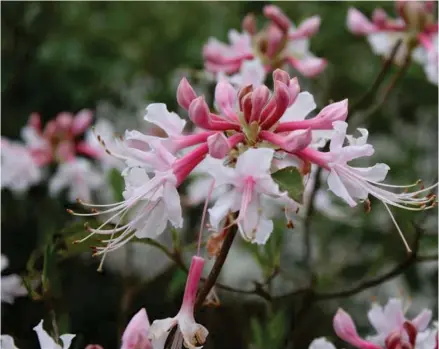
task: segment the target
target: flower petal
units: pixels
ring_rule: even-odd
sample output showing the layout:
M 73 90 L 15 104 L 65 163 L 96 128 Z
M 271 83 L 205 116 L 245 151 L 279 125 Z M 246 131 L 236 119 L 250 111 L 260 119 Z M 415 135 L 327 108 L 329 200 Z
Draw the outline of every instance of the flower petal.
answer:
M 61 340 L 63 344 L 63 349 L 69 349 L 70 346 L 72 341 L 76 336 L 75 334 L 64 334 L 59 337 Z
M 148 105 L 146 109 L 147 113 L 144 118 L 145 120 L 154 124 L 158 126 L 164 130 L 169 136 L 177 136 L 181 134 L 186 123 L 186 121 L 180 118 L 176 113 L 168 111 L 166 105 L 162 103 L 156 103 Z
M 264 148 L 250 148 L 238 157 L 237 163 L 235 168 L 236 172 L 239 176 L 249 176 L 256 177 L 269 173 L 274 153 L 274 149 Z
M 212 208 L 209 209 L 210 223 L 215 230 L 218 230 L 219 226 L 221 222 L 232 208 L 237 197 L 237 194 L 235 190 L 232 190 L 228 192 L 221 195 Z
M 309 349 L 336 349 L 334 345 L 325 338 L 323 337 L 315 339 L 310 343 Z
M 356 174 L 360 176 L 366 180 L 376 182 L 380 182 L 384 180 L 390 168 L 389 166 L 383 163 L 379 163 L 371 167 L 364 168 L 354 167 L 350 167 L 351 170 Z
M 11 336 L 7 335 L 1 335 L 0 338 L 0 347 L 3 349 L 18 349 L 15 345 L 14 340 Z
M 182 211 L 180 201 L 180 197 L 178 192 L 174 185 L 167 181 L 164 186 L 163 199 L 164 200 L 168 218 L 173 225 L 177 228 L 181 228 L 183 225 Z
M 423 309 L 425 310 L 422 310 L 420 314 L 419 314 L 411 321 L 416 328 L 418 332 L 421 332 L 426 330 L 432 318 L 432 311 L 428 309 Z
M 357 204 L 353 199 L 346 188 L 343 182 L 340 178 L 336 171 L 332 170 L 329 175 L 327 181 L 329 189 L 336 195 L 338 196 L 344 200 L 352 207 L 356 206 Z
M 43 320 L 41 320 L 38 325 L 33 328 L 33 329 L 37 334 L 39 341 L 40 347 L 43 348 L 56 348 L 56 344 L 54 340 L 50 337 L 43 327 Z
M 313 96 L 308 92 L 300 92 L 297 97 L 293 104 L 285 111 L 284 115 L 280 118 L 279 122 L 299 121 L 304 120 L 308 114 L 314 110 L 316 106 Z

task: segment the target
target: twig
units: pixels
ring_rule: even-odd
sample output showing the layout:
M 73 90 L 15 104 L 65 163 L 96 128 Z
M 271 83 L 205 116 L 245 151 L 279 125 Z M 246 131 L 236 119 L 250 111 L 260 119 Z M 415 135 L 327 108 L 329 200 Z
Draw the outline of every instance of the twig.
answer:
M 396 43 L 391 52 L 389 56 L 384 62 L 379 73 L 374 82 L 368 90 L 355 102 L 352 105 L 349 109 L 349 114 L 353 113 L 357 109 L 372 96 L 374 95 L 384 80 L 387 73 L 390 68 L 398 50 L 402 43 L 402 38 L 396 42 Z
M 235 224 L 229 229 L 220 251 L 202 289 L 199 293 L 196 300 L 195 307 L 196 309 L 201 307 L 204 301 L 208 295 L 210 291 L 215 284 L 218 277 L 221 271 L 230 249 L 237 231 L 237 225 Z

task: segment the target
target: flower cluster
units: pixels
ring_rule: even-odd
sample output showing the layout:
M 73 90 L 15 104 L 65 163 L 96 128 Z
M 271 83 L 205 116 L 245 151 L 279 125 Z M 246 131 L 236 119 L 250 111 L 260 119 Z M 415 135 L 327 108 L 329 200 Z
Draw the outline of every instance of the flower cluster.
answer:
M 384 10 L 378 8 L 373 12 L 371 21 L 368 20 L 361 12 L 354 8 L 349 9 L 347 20 L 347 25 L 350 31 L 357 35 L 366 35 L 369 42 L 374 52 L 378 55 L 389 57 L 392 51 L 396 46 L 398 41 L 402 41 L 400 45 L 397 49 L 394 60 L 397 64 L 402 65 L 410 56 L 417 62 L 423 66 L 427 77 L 429 81 L 437 85 L 438 81 L 438 26 L 437 19 L 434 18 L 435 10 L 434 1 L 400 1 L 395 1 L 397 13 L 399 17 L 395 19 L 389 18 Z
M 220 75 L 225 74 L 230 75 L 230 81 L 240 86 L 251 83 L 255 87 L 264 82 L 266 74 L 271 72 L 277 68 L 281 68 L 286 64 L 290 65 L 304 76 L 309 77 L 316 76 L 324 70 L 327 64 L 326 60 L 314 56 L 309 50 L 309 39 L 318 32 L 320 25 L 320 16 L 314 16 L 304 20 L 297 28 L 280 9 L 274 5 L 266 5 L 264 9 L 264 15 L 268 21 L 264 28 L 258 31 L 254 15 L 250 14 L 245 17 L 242 23 L 243 33 L 233 30 L 229 31 L 229 46 L 211 37 L 203 49 L 203 55 L 205 63 L 205 69 L 209 72 Z
M 119 167 L 114 158 L 105 153 L 104 149 L 99 143 L 93 131 L 89 128 L 92 122 L 92 113 L 87 110 L 82 110 L 75 115 L 65 112 L 58 114 L 56 118 L 48 122 L 43 129 L 40 115 L 35 113 L 31 114 L 28 123 L 21 131 L 21 135 L 24 142 L 14 141 L 1 137 L 1 163 L 3 170 L 1 182 L 2 188 L 8 188 L 17 192 L 25 191 L 31 186 L 39 183 L 45 178 L 49 166 L 53 164 L 57 165 L 56 171 L 49 181 L 49 193 L 54 196 L 67 187 L 69 200 L 73 202 L 79 197 L 89 201 L 91 197 L 91 190 L 99 188 L 103 184 L 104 172 L 110 168 L 115 168 Z M 96 132 L 111 141 L 113 137 L 113 129 L 107 120 L 99 120 L 96 125 Z M 101 169 L 95 168 L 90 160 L 85 157 L 97 160 L 101 166 Z
M 389 169 L 388 165 L 380 163 L 366 168 L 349 166 L 351 160 L 373 155 L 374 149 L 367 141 L 368 131 L 360 128 L 361 137 L 355 137 L 347 134 L 348 101 L 344 100 L 327 105 L 315 115 L 310 115 L 316 106 L 312 95 L 307 92 L 301 92 L 297 78 L 291 78 L 287 72 L 278 69 L 273 72 L 274 92 L 264 85 L 255 88 L 249 85 L 236 89 L 225 79 L 217 83 L 215 91 L 215 112 L 211 111 L 203 96 L 198 96 L 184 77 L 177 88 L 177 100 L 181 107 L 188 111 L 189 118 L 198 128 L 197 133 L 183 133 L 186 122 L 173 112 L 169 112 L 164 104 L 152 104 L 147 107 L 146 120 L 162 128 L 167 137 L 145 135 L 137 131 L 127 131 L 124 138 L 116 143 L 114 149 L 107 149 L 108 153 L 124 161 L 126 166 L 122 173 L 125 179 L 124 201 L 106 205 L 83 204 L 94 209 L 91 213 L 77 214 L 87 216 L 111 214 L 110 218 L 98 228 L 88 228 L 91 234 L 111 235 L 106 247 L 98 247 L 97 253 L 114 250 L 134 238 L 153 238 L 164 231 L 168 221 L 176 228 L 182 227 L 183 220 L 179 194 L 177 188 L 200 163 L 206 175 L 210 176 L 213 188 L 223 188 L 213 207 L 209 209 L 211 227 L 218 232 L 226 220 L 228 225 L 236 224 L 243 238 L 248 241 L 260 244 L 265 243 L 273 230 L 272 213 L 273 204 L 290 213 L 299 211 L 300 204 L 287 195 L 271 177 L 276 170 L 295 165 L 304 176 L 308 175 L 310 164 L 315 164 L 330 172 L 327 181 L 330 190 L 351 206 L 356 206 L 359 201 L 368 203 L 369 194 L 383 202 L 399 230 L 388 205 L 411 210 L 422 210 L 432 207 L 436 197 L 427 193 L 436 185 L 409 192 L 405 189 L 418 185 L 398 186 L 382 183 Z M 322 141 L 330 138 L 329 151 L 317 150 Z M 118 218 L 117 226 L 105 230 L 106 225 Z M 399 193 L 385 188 L 404 189 Z M 235 212 L 240 212 L 235 218 L 229 216 Z M 121 223 L 124 217 L 128 217 L 128 221 Z

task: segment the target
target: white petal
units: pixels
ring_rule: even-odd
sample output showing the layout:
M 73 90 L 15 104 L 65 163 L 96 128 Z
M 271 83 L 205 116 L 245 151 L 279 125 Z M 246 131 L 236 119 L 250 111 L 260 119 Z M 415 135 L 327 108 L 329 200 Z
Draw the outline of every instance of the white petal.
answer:
M 264 148 L 250 148 L 238 157 L 237 163 L 235 168 L 236 172 L 239 176 L 250 176 L 257 177 L 262 176 L 269 173 L 274 153 L 274 149 Z
M 403 306 L 401 299 L 393 298 L 388 301 L 388 302 L 384 308 L 384 314 L 389 324 L 394 328 L 402 328 L 402 326 L 405 320 Z
M 306 116 L 316 108 L 316 105 L 313 96 L 308 92 L 300 92 L 297 97 L 293 104 L 286 110 L 284 114 L 279 121 L 281 122 L 298 121 L 304 120 Z
M 166 105 L 161 103 L 155 103 L 151 104 L 146 108 L 147 112 L 144 119 L 149 122 L 153 123 L 161 128 L 170 136 L 177 136 L 181 134 L 186 123 L 186 121 L 180 118 L 176 113 L 168 111 Z
M 60 336 L 60 338 L 63 344 L 63 349 L 69 349 L 72 341 L 75 337 L 77 335 L 71 334 L 64 334 Z
M 420 332 L 425 331 L 427 328 L 432 318 L 432 311 L 428 309 L 423 309 L 420 314 L 410 321 L 415 325 L 415 326 L 419 333 Z
M 223 161 L 211 161 L 213 160 L 209 155 L 205 161 L 208 160 L 203 167 L 215 180 L 215 187 L 221 186 L 225 184 L 234 184 L 236 176 L 235 174 L 235 170 L 229 167 L 223 165 Z
M 352 207 L 356 206 L 357 204 L 350 195 L 343 182 L 340 178 L 338 174 L 333 170 L 332 170 L 329 175 L 327 181 L 329 189 L 336 195 L 343 199 L 344 200 Z
M 367 38 L 372 49 L 375 54 L 380 56 L 389 57 L 398 40 L 407 38 L 405 33 L 389 32 L 377 32 L 379 33 L 370 34 Z M 394 59 L 397 64 L 402 64 L 406 58 L 407 52 L 407 45 L 404 41 L 400 46 Z
M 14 340 L 11 336 L 7 335 L 1 335 L 0 338 L 0 347 L 3 349 L 18 349 L 15 345 Z
M 7 257 L 3 254 L 1 254 L 0 268 L 2 272 L 5 269 L 9 266 L 9 262 Z
M 387 334 L 389 331 L 389 327 L 388 322 L 384 314 L 383 309 L 379 304 L 373 303 L 371 309 L 369 310 L 367 314 L 369 321 L 376 331 L 378 333 L 383 333 Z
M 268 195 L 271 195 L 276 196 L 281 195 L 278 184 L 275 183 L 270 175 L 266 175 L 266 176 L 261 177 L 257 180 L 255 184 L 254 191 Z
M 164 185 L 163 200 L 164 200 L 168 218 L 171 222 L 176 228 L 181 228 L 183 225 L 182 211 L 180 201 L 180 197 L 178 192 L 174 185 L 168 182 Z
M 330 151 L 333 152 L 337 152 L 341 150 L 343 145 L 346 134 L 347 126 L 348 126 L 346 122 L 342 121 L 336 121 L 334 122 L 333 123 L 334 133 L 331 139 L 330 147 Z
M 143 205 L 139 206 L 138 211 L 140 215 L 144 215 L 145 216 L 133 225 L 137 228 L 135 233 L 136 237 L 141 238 L 149 237 L 154 239 L 158 235 L 162 233 L 166 227 L 167 223 L 167 218 L 165 204 L 161 199 L 158 203 L 154 203 L 148 202 Z M 156 205 L 151 209 L 150 207 L 151 205 Z
M 210 223 L 215 230 L 218 230 L 219 226 L 221 222 L 232 208 L 236 199 L 237 195 L 236 190 L 232 190 L 220 196 L 212 208 L 209 209 Z
M 41 320 L 37 326 L 33 328 L 34 330 L 37 334 L 39 341 L 40 347 L 42 348 L 46 348 L 50 349 L 55 348 L 57 347 L 56 343 L 48 334 L 44 329 L 43 326 L 43 320 Z
M 310 343 L 309 349 L 336 349 L 334 345 L 325 338 L 323 337 L 315 339 Z
M 261 85 L 265 80 L 266 75 L 264 67 L 261 62 L 257 57 L 256 59 L 244 61 L 240 68 L 240 72 L 231 76 L 230 78 L 230 82 L 237 87 L 242 87 L 251 84 L 255 88 Z
M 155 341 L 160 340 L 164 338 L 166 340 L 170 330 L 176 325 L 177 325 L 177 319 L 175 318 L 167 318 L 165 319 L 155 320 L 151 325 L 148 332 L 148 338 L 153 341 Z
M 373 146 L 369 144 L 365 144 L 360 146 L 354 145 L 344 147 L 338 152 L 337 157 L 339 162 L 345 163 L 357 158 L 366 157 L 370 156 L 374 154 L 374 150 Z
M 241 234 L 245 240 L 260 244 L 264 244 L 268 239 L 273 229 L 273 221 L 266 219 L 263 215 L 263 209 L 260 203 L 260 198 L 256 195 L 251 201 L 248 206 L 245 215 L 242 219 L 242 223 L 239 224 L 239 229 Z
M 354 167 L 350 167 L 350 168 L 353 172 L 367 180 L 375 182 L 380 182 L 384 180 L 390 168 L 389 166 L 383 163 L 379 163 L 371 167 L 364 168 Z
M 347 138 L 350 145 L 365 145 L 367 142 L 368 137 L 369 133 L 367 129 L 363 128 L 359 128 L 357 129 L 361 134 L 361 136 L 357 138 L 351 135 L 346 135 L 346 139 Z

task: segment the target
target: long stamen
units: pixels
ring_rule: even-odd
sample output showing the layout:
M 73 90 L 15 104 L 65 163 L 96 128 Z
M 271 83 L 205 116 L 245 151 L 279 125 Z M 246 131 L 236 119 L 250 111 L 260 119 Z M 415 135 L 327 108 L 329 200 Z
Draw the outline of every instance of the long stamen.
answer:
M 384 201 L 383 203 L 389 214 L 394 224 L 397 229 L 400 236 L 405 246 L 408 253 L 412 253 L 412 252 L 401 230 L 392 213 L 390 209 L 386 203 Z

